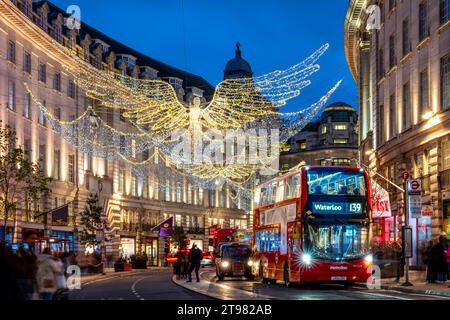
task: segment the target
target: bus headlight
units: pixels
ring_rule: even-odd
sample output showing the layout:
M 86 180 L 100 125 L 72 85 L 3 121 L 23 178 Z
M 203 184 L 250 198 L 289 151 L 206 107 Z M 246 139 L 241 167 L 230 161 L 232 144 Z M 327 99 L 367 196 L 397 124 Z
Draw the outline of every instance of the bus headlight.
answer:
M 249 260 L 247 263 L 249 267 L 252 267 L 254 263 L 253 262 L 252 260 Z
M 309 265 L 308 266 L 312 264 L 312 258 L 310 254 L 305 253 L 305 254 L 302 255 L 302 261 L 305 265 Z
M 231 264 L 227 261 L 223 261 L 222 263 L 221 261 L 221 266 L 224 268 L 228 268 L 230 265 Z
M 373 255 L 369 254 L 371 255 L 367 255 L 365 258 L 365 264 L 367 265 L 371 265 L 373 262 Z

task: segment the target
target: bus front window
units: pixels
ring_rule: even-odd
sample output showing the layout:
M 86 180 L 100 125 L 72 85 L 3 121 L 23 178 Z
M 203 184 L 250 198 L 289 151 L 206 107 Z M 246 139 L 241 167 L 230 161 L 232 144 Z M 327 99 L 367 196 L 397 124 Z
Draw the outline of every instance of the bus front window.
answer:
M 368 227 L 360 224 L 338 225 L 319 225 L 305 224 L 304 240 L 305 246 L 304 250 L 316 257 L 316 258 L 326 260 L 348 260 L 357 259 L 363 257 L 369 253 Z
M 364 173 L 357 170 L 349 170 L 333 168 L 321 168 L 319 169 L 311 169 L 307 171 L 308 189 L 310 195 L 322 195 L 355 196 L 366 196 L 366 185 Z

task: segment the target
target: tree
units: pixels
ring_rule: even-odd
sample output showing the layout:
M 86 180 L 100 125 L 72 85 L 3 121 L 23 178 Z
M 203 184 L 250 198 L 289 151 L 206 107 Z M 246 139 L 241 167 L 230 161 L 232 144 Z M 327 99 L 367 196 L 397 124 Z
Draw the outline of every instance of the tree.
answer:
M 79 236 L 80 242 L 87 246 L 94 246 L 98 244 L 96 236 L 97 226 L 98 224 L 103 223 L 102 219 L 102 215 L 103 209 L 99 204 L 99 199 L 97 194 L 90 194 L 86 202 L 86 205 L 84 209 L 81 213 L 81 221 L 80 225 L 81 229 L 79 232 Z
M 173 238 L 178 244 L 180 249 L 184 249 L 186 245 L 187 236 L 186 235 L 183 227 L 181 226 L 175 226 L 173 230 Z
M 18 147 L 16 133 L 8 126 L 3 126 L 0 121 L 0 209 L 3 216 L 5 229 L 3 241 L 6 241 L 7 233 L 6 229 L 7 221 L 11 218 L 16 219 L 16 213 L 18 206 L 18 201 L 20 197 L 30 204 L 34 204 L 35 208 L 37 203 L 43 197 L 48 195 L 51 191 L 48 186 L 52 179 L 44 176 L 39 165 L 31 162 L 27 157 L 23 149 Z

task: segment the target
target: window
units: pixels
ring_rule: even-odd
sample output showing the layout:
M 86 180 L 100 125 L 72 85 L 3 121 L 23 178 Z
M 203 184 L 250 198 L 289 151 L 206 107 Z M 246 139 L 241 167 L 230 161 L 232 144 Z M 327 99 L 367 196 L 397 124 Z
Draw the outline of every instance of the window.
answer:
M 133 174 L 132 176 L 131 187 L 131 195 L 135 197 L 137 196 L 137 179 L 136 175 Z
M 384 58 L 384 50 L 382 49 L 379 50 L 378 59 L 378 78 L 380 79 L 385 76 Z
M 32 67 L 31 62 L 31 54 L 27 52 L 24 53 L 24 58 L 23 71 L 29 74 L 31 74 Z
M 423 40 L 429 36 L 429 30 L 428 15 L 427 2 L 424 2 L 419 5 L 419 41 Z
M 410 92 L 410 82 L 407 82 L 407 83 L 403 85 L 403 104 L 402 102 L 403 112 L 402 116 L 403 120 L 403 130 L 409 129 L 411 125 L 411 108 L 410 99 L 411 101 Z
M 24 99 L 24 105 L 23 112 L 23 116 L 28 119 L 31 119 L 31 97 L 30 93 L 26 93 Z
M 56 91 L 61 91 L 61 74 L 59 73 L 55 73 L 53 79 L 53 89 L 58 90 Z
M 421 113 L 423 113 L 427 112 L 428 108 L 429 100 L 428 77 L 428 68 L 420 73 L 420 80 L 419 78 L 420 84 L 420 107 Z
M 328 167 L 328 168 L 311 169 L 307 171 L 307 182 L 309 194 L 314 195 L 338 195 L 343 196 L 347 195 L 362 196 L 366 196 L 366 182 L 364 173 L 363 173 L 358 170 L 354 170 L 335 168 Z M 344 162 L 348 159 L 340 159 Z M 340 160 L 336 159 L 334 160 L 338 161 Z
M 442 58 L 441 63 L 441 104 L 442 110 L 444 110 L 450 107 L 450 55 L 445 56 L 447 57 Z
M 450 141 L 447 141 L 443 143 L 443 169 L 445 170 L 450 169 Z
M 346 124 L 342 124 L 338 125 L 334 125 L 334 130 L 337 131 L 347 131 L 348 129 L 348 125 Z
M 73 155 L 69 155 L 68 160 L 68 178 L 70 183 L 75 183 L 75 156 Z
M 40 109 L 39 111 L 38 122 L 40 125 L 45 126 L 46 126 L 46 117 L 44 112 Z M 45 108 L 46 106 L 46 101 L 44 101 L 43 100 L 42 104 Z
M 411 44 L 409 28 L 409 19 L 405 19 L 402 24 L 402 40 L 403 56 L 407 55 L 411 50 Z
M 395 34 L 392 34 L 389 39 L 389 63 L 391 70 L 397 63 L 396 59 L 395 38 Z
M 379 114 L 380 124 L 378 131 L 378 136 L 379 140 L 378 143 L 381 144 L 385 141 L 385 116 L 384 105 L 380 105 L 380 110 Z
M 165 201 L 167 201 L 167 202 L 171 201 L 171 184 L 169 179 L 166 180 L 165 189 Z
M 13 81 L 9 81 L 8 84 L 8 102 L 7 106 L 10 110 L 15 111 L 16 109 L 15 87 L 15 83 Z
M 125 154 L 126 139 L 125 136 L 120 136 L 120 143 L 119 150 L 121 154 Z
M 60 121 L 61 121 L 61 108 L 57 107 L 58 108 L 55 108 L 54 114 L 56 119 Z
M 299 149 L 303 150 L 307 149 L 307 141 L 305 140 L 300 140 L 302 141 L 298 141 L 298 145 Z
M 440 16 L 441 24 L 443 24 L 447 22 L 450 18 L 450 0 L 440 0 Z
M 277 228 L 267 230 L 263 231 L 259 231 L 255 233 L 256 246 L 258 251 L 263 252 L 279 251 L 280 242 L 280 238 L 279 229 Z
M 392 139 L 396 134 L 396 109 L 396 98 L 395 94 L 394 94 L 390 96 L 389 111 L 389 139 Z
M 60 154 L 61 156 L 60 150 L 54 150 L 54 171 L 53 178 L 56 180 L 60 180 L 61 178 L 61 174 L 60 176 L 61 170 L 61 161 Z
M 38 74 L 38 80 L 41 82 L 46 83 L 46 64 L 41 64 L 39 65 Z
M 201 187 L 200 189 L 199 187 L 198 200 L 199 205 L 203 205 L 204 199 L 204 191 Z
M 14 42 L 13 41 L 9 41 L 8 43 L 7 54 L 7 58 L 9 62 L 16 63 L 16 47 Z
M 46 145 L 40 145 L 39 148 L 39 165 L 41 172 L 42 175 L 45 175 L 46 173 Z
M 177 91 L 182 87 L 182 80 L 174 78 L 169 78 L 169 84 L 171 84 L 176 92 Z
M 68 90 L 67 94 L 69 98 L 75 99 L 75 92 L 76 94 L 75 83 L 71 80 L 69 80 L 68 85 Z
M 327 132 L 327 127 L 328 126 L 324 125 L 322 127 L 322 134 L 326 134 Z
M 125 173 L 124 169 L 119 169 L 119 193 L 124 194 L 125 192 Z
M 333 159 L 332 161 L 332 165 L 335 166 L 351 166 L 351 160 L 349 159 Z
M 335 144 L 347 144 L 349 143 L 348 139 L 340 138 L 336 138 L 338 139 L 334 139 L 333 142 Z
M 31 140 L 29 139 L 25 139 L 24 142 L 23 148 L 24 152 L 24 156 L 26 160 L 31 161 Z
M 209 207 L 215 207 L 216 205 L 216 194 L 215 190 L 210 190 L 208 191 L 209 201 Z
M 176 191 L 176 201 L 177 203 L 181 203 L 183 201 L 182 197 L 183 189 L 182 185 L 179 181 L 177 184 Z

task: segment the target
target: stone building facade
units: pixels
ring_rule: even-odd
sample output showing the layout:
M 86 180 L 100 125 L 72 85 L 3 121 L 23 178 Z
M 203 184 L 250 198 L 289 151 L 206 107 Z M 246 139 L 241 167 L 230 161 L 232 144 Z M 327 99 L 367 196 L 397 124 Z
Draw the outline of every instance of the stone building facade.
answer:
M 408 172 L 413 179 L 420 179 L 423 185 L 422 202 L 423 214 L 410 220 L 414 236 L 414 265 L 421 265 L 421 253 L 428 240 L 436 237 L 444 230 L 450 237 L 449 211 L 450 197 L 450 0 L 373 1 L 350 0 L 345 25 L 345 49 L 349 67 L 358 85 L 359 98 L 361 161 L 399 185 L 403 183 L 402 172 Z M 394 217 L 384 219 L 380 224 L 379 234 L 387 241 L 398 240 L 399 228 L 404 222 L 404 215 L 402 193 L 387 183 L 379 183 L 389 190 Z
M 153 181 L 171 184 L 170 188 L 162 190 L 156 185 L 147 185 L 135 176 L 127 163 L 123 161 L 94 158 L 72 147 L 46 121 L 44 116 L 25 90 L 24 83 L 28 85 L 33 93 L 55 116 L 63 121 L 69 121 L 81 115 L 90 105 L 95 107 L 97 102 L 88 99 L 83 92 L 63 70 L 61 61 L 52 49 L 52 44 L 55 40 L 97 68 L 123 73 L 133 77 L 145 79 L 162 79 L 172 84 L 180 99 L 187 103 L 194 97 L 199 97 L 205 101 L 212 97 L 213 87 L 202 78 L 151 58 L 126 46 L 85 24 L 78 31 L 66 28 L 64 22 L 66 17 L 65 12 L 47 1 L 15 0 L 0 2 L 0 119 L 17 131 L 19 143 L 34 162 L 40 163 L 46 175 L 54 180 L 51 185 L 52 193 L 36 208 L 30 208 L 22 194 L 18 196 L 19 207 L 16 217 L 0 228 L 2 233 L 6 232 L 10 241 L 19 242 L 25 231 L 33 231 L 44 246 L 50 245 L 56 250 L 84 252 L 77 238 L 76 228 L 79 224 L 79 214 L 84 207 L 87 196 L 91 193 L 98 193 L 110 226 L 107 236 L 106 249 L 108 260 L 113 261 L 123 254 L 130 255 L 146 252 L 152 265 L 161 265 L 168 239 L 160 238 L 156 228 L 164 219 L 174 216 L 175 225 L 184 227 L 188 237 L 205 249 L 209 250 L 209 239 L 208 228 L 214 225 L 247 229 L 248 214 L 241 209 L 241 203 L 238 195 L 234 195 L 226 185 L 220 190 L 213 191 L 200 189 L 186 183 L 174 185 L 166 181 L 159 181 L 159 176 L 153 177 Z M 49 214 L 36 218 L 36 211 L 45 212 L 69 204 L 69 220 L 67 225 L 56 226 Z M 112 127 L 126 131 L 127 122 L 114 110 L 103 119 Z M 143 155 L 139 155 L 136 160 L 142 160 Z M 149 150 L 153 154 L 158 150 Z
M 357 132 L 358 122 L 358 116 L 355 110 L 348 104 L 342 102 L 338 102 L 330 105 L 325 109 L 318 119 L 312 122 L 296 135 L 290 139 L 280 156 L 280 167 L 282 171 L 288 171 L 294 167 L 303 164 L 307 165 L 338 166 L 355 166 L 359 157 L 358 148 L 358 136 Z

